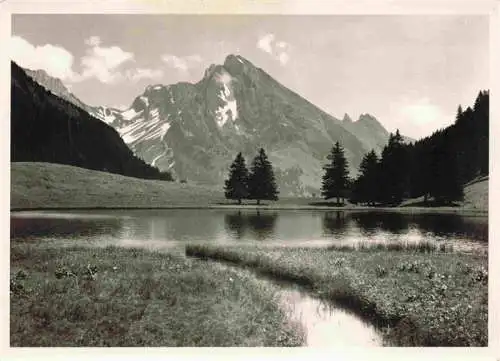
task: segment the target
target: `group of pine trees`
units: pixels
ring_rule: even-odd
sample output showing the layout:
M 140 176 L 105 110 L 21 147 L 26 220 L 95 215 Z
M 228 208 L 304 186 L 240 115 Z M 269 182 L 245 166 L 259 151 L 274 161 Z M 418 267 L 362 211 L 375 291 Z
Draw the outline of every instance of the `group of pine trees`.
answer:
M 364 156 L 360 164 L 358 177 L 354 180 L 349 179 L 348 166 L 343 149 L 337 141 L 328 158 L 330 162 L 324 168 L 322 187 L 322 194 L 325 199 L 336 197 L 338 202 L 349 195 L 350 202 L 371 205 L 398 205 L 406 198 L 424 197 L 425 204 L 431 197 L 436 204 L 449 204 L 463 199 L 463 185 L 480 176 L 488 175 L 489 147 L 489 91 L 480 91 L 472 108 L 468 107 L 464 112 L 460 106 L 454 124 L 414 143 L 406 144 L 398 131 L 390 135 L 388 143 L 383 149 L 380 158 L 373 149 Z
M 225 182 L 225 198 L 230 199 L 237 200 L 240 205 L 243 199 L 256 200 L 258 205 L 263 200 L 277 200 L 279 194 L 272 166 L 263 148 L 261 148 L 255 158 L 253 159 L 250 171 L 246 168 L 245 160 L 240 151 L 230 167 L 229 177 Z
M 336 198 L 337 204 L 343 204 L 346 198 L 355 203 L 370 205 L 397 205 L 407 198 L 423 197 L 426 204 L 431 197 L 436 204 L 449 204 L 463 199 L 463 188 L 466 183 L 480 176 L 488 175 L 489 153 L 489 91 L 480 91 L 472 108 L 468 107 L 464 110 L 459 106 L 454 124 L 413 143 L 405 143 L 398 129 L 395 134 L 391 133 L 387 144 L 379 155 L 373 150 L 364 155 L 359 168 L 359 174 L 356 179 L 349 178 L 349 166 L 341 144 L 337 141 L 327 158 L 328 162 L 324 167 L 321 189 L 321 195 L 326 199 Z M 236 199 L 240 204 L 242 199 L 255 199 L 259 205 L 261 200 L 277 200 L 278 193 L 272 167 L 263 149 L 261 149 L 253 161 L 250 173 L 246 168 L 243 156 L 240 152 L 231 166 L 229 178 L 225 183 L 225 194 L 227 199 Z

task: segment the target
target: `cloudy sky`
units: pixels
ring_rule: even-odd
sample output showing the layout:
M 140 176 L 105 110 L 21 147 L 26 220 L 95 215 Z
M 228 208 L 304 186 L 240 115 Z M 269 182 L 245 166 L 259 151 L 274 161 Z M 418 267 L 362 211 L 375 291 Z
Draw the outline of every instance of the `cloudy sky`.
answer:
M 377 117 L 390 132 L 398 128 L 404 134 L 417 139 L 453 122 L 458 104 L 471 105 L 480 89 L 489 89 L 489 57 L 488 16 L 352 15 L 301 15 L 82 15 L 13 15 L 11 56 L 19 65 L 32 69 L 45 69 L 50 75 L 60 78 L 77 97 L 91 105 L 103 105 L 127 108 L 136 96 L 140 95 L 148 84 L 169 84 L 181 81 L 197 82 L 210 64 L 223 62 L 228 53 L 239 54 L 266 71 L 277 80 L 336 117 L 341 118 L 346 112 L 355 120 L 362 113 L 369 113 Z

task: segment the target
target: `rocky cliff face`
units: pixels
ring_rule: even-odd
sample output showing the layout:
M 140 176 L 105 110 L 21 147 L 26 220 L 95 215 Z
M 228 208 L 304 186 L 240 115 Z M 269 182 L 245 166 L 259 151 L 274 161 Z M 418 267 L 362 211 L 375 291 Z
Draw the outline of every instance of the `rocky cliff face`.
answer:
M 151 85 L 124 111 L 110 108 L 85 106 L 87 111 L 115 128 L 135 154 L 160 169 L 172 171 L 177 178 L 201 183 L 222 185 L 230 164 L 237 153 L 241 151 L 249 164 L 260 146 L 265 149 L 274 167 L 281 195 L 305 195 L 318 192 L 321 184 L 322 168 L 326 161 L 326 157 L 335 142 L 340 141 L 344 148 L 352 171 L 356 170 L 364 154 L 373 148 L 379 151 L 388 139 L 388 133 L 373 116 L 363 115 L 356 123 L 348 119 L 340 120 L 324 112 L 302 97 L 282 85 L 261 69 L 239 55 L 228 55 L 223 65 L 212 65 L 206 70 L 203 78 L 198 83 L 180 83 L 169 85 Z

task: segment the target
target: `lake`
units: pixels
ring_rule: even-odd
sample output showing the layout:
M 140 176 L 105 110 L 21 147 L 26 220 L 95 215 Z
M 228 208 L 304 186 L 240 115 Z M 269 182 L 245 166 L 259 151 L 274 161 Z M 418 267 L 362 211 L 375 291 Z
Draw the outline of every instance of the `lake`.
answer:
M 182 250 L 186 243 L 209 243 L 229 246 L 234 245 L 257 244 L 263 246 L 302 247 L 321 247 L 331 245 L 355 244 L 359 242 L 401 242 L 406 243 L 426 241 L 451 244 L 458 250 L 488 250 L 488 216 L 463 216 L 456 214 L 406 214 L 394 212 L 359 211 L 254 210 L 192 209 L 172 209 L 168 210 L 89 210 L 67 211 L 27 211 L 11 213 L 11 241 L 57 241 L 101 246 L 116 245 L 125 247 L 168 248 Z
M 488 216 L 476 217 L 453 214 L 405 214 L 393 212 L 355 211 L 229 210 L 186 209 L 185 210 L 97 210 L 75 211 L 27 211 L 11 213 L 11 242 L 56 242 L 62 245 L 75 244 L 98 246 L 140 247 L 150 249 L 165 249 L 182 254 L 187 243 L 209 243 L 227 246 L 250 245 L 289 247 L 323 247 L 331 245 L 355 244 L 359 242 L 417 242 L 427 241 L 439 243 L 453 244 L 455 250 L 470 251 L 488 251 Z M 248 270 L 240 269 L 216 262 L 218 267 L 255 276 L 256 281 L 273 288 L 281 306 L 291 320 L 300 323 L 305 335 L 305 344 L 309 346 L 383 346 L 381 331 L 342 308 L 321 300 L 297 286 L 260 277 Z

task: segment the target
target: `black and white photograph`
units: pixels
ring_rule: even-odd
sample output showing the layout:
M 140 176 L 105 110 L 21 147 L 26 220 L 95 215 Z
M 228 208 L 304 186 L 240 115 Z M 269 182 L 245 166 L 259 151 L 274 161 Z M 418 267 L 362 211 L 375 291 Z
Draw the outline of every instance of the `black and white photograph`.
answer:
M 492 341 L 488 286 L 490 273 L 489 180 L 494 161 L 490 154 L 490 90 L 492 86 L 492 16 L 499 2 L 468 1 L 471 11 L 396 13 L 320 13 L 232 11 L 220 1 L 213 12 L 176 12 L 144 0 L 150 11 L 111 11 L 65 12 L 11 12 L 8 42 L 10 94 L 8 171 L 10 208 L 8 339 L 10 348 L 97 347 L 308 347 L 312 348 L 377 347 L 488 347 Z

